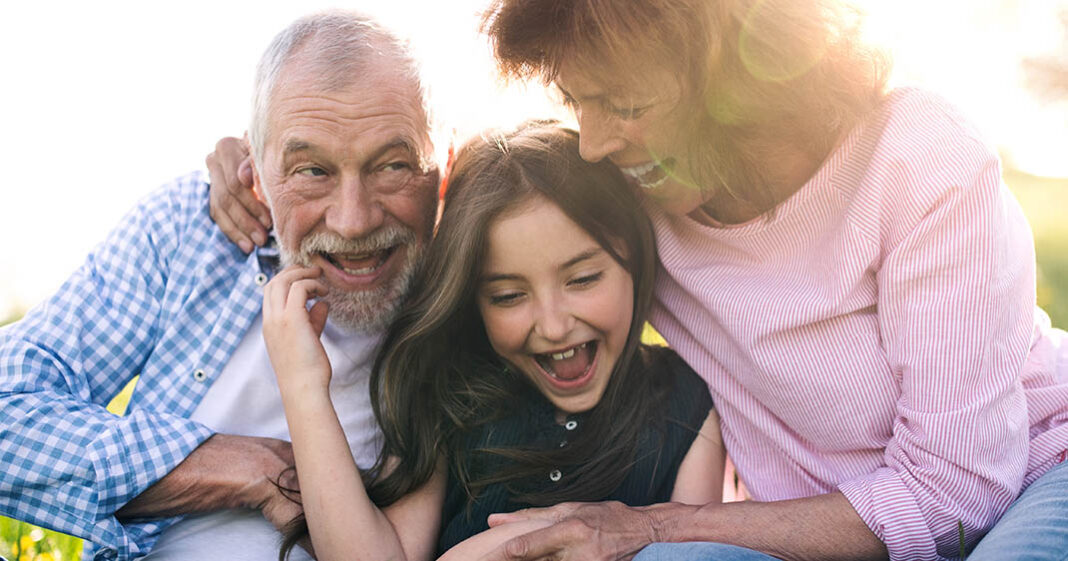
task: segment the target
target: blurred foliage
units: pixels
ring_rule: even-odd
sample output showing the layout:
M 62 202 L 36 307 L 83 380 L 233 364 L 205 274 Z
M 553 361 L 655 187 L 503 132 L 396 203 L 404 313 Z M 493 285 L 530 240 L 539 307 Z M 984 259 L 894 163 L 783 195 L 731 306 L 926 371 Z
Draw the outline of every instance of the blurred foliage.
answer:
M 1019 201 L 1030 222 L 1035 242 L 1037 269 L 1037 290 L 1038 304 L 1049 313 L 1054 325 L 1063 328 L 1068 328 L 1068 179 L 1035 177 L 1015 170 L 1007 170 L 1004 175 L 1005 180 Z
M 73 561 L 79 559 L 82 548 L 82 540 L 56 532 L 48 531 L 38 527 L 0 516 L 0 555 L 14 561 Z

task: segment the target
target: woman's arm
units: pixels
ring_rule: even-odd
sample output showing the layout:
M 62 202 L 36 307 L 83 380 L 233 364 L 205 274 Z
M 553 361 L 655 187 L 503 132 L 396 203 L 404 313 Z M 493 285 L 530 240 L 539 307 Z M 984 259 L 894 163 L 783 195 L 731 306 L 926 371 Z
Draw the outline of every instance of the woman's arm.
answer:
M 319 279 L 319 268 L 290 267 L 279 274 L 267 285 L 264 295 L 264 338 L 277 377 L 292 441 L 302 501 L 314 550 L 319 560 L 425 560 L 431 558 L 439 524 L 440 509 L 444 496 L 444 476 L 440 469 L 428 483 L 383 511 L 369 499 L 329 395 L 330 364 L 319 339 L 326 320 L 327 311 L 325 302 L 318 302 L 309 309 L 305 308 L 309 298 L 323 295 L 327 289 Z
M 670 501 L 694 505 L 722 502 L 726 453 L 721 434 L 719 416 L 713 408 L 709 413 L 680 466 Z
M 214 151 L 206 157 L 205 162 L 210 175 L 209 214 L 226 236 L 246 253 L 251 252 L 255 245 L 265 245 L 267 238 L 267 232 L 272 226 L 270 210 L 255 194 L 252 188 L 251 160 L 247 140 L 234 137 L 226 137 L 219 140 Z
M 536 520 L 552 523 L 545 528 L 515 537 L 480 559 L 484 561 L 531 561 L 547 558 L 563 561 L 618 561 L 629 559 L 650 543 L 695 541 L 733 544 L 763 552 L 785 560 L 829 560 L 887 559 L 887 549 L 865 524 L 842 494 L 835 492 L 826 495 L 786 501 L 764 502 L 749 501 L 698 506 L 670 503 L 634 508 L 617 502 L 601 503 L 567 503 L 544 509 L 532 509 L 490 516 L 490 526 Z

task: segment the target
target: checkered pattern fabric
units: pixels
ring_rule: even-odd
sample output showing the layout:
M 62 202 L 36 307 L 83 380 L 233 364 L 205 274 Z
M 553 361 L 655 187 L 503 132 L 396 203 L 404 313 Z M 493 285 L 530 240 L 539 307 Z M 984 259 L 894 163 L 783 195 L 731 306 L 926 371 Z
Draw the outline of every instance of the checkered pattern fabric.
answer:
M 201 172 L 176 179 L 142 201 L 91 255 L 54 296 L 30 312 L 23 320 L 0 330 L 0 513 L 87 539 L 86 557 L 124 560 L 146 554 L 161 530 L 176 519 L 121 525 L 112 513 L 175 467 L 212 432 L 188 419 L 214 379 L 221 371 L 262 305 L 261 286 L 270 272 L 257 253 L 246 256 L 222 234 L 208 216 L 208 186 Z M 141 377 L 126 416 L 120 418 L 104 410 L 110 399 L 138 373 Z

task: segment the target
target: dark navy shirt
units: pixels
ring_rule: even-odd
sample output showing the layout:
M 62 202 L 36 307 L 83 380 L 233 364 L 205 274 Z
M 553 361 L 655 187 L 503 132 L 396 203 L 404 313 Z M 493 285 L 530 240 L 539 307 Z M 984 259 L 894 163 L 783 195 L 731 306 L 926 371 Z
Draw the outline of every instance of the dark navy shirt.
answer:
M 577 497 L 572 500 L 616 500 L 631 506 L 639 506 L 670 501 L 678 468 L 712 407 L 712 402 L 706 383 L 670 349 L 646 348 L 648 359 L 644 367 L 650 375 L 671 376 L 671 386 L 663 405 L 656 409 L 658 417 L 647 422 L 640 437 L 633 467 L 615 490 L 603 497 Z M 538 449 L 567 446 L 571 438 L 584 428 L 585 414 L 569 415 L 562 424 L 557 422 L 554 405 L 532 388 L 518 401 L 527 405 L 513 415 L 480 428 L 466 440 L 478 448 L 534 447 Z M 487 486 L 469 506 L 468 496 L 450 466 L 442 517 L 442 529 L 438 544 L 438 555 L 469 537 L 488 529 L 487 518 L 490 514 L 538 506 L 513 500 L 506 483 L 498 483 Z M 561 480 L 569 468 L 563 465 L 556 469 L 549 469 L 539 480 L 522 482 L 518 485 L 525 489 L 546 489 Z M 484 454 L 477 454 L 477 460 L 465 461 L 468 470 L 486 472 L 486 461 L 496 464 L 489 469 L 504 466 L 504 460 L 490 459 Z

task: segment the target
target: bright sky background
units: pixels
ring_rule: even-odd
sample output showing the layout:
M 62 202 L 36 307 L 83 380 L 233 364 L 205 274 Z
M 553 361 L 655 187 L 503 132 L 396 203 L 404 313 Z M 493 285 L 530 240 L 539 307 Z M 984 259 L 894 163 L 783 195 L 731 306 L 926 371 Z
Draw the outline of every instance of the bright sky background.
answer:
M 0 10 L 0 279 L 0 318 L 34 305 L 54 291 L 137 200 L 167 180 L 203 166 L 203 159 L 220 136 L 239 135 L 245 130 L 254 65 L 271 38 L 291 20 L 307 12 L 333 6 L 363 9 L 411 36 L 416 51 L 424 58 L 429 81 L 445 111 L 440 116 L 462 134 L 531 117 L 552 115 L 555 108 L 538 88 L 499 88 L 485 43 L 475 34 L 476 16 L 487 0 L 234 1 L 130 2 L 106 1 L 10 2 Z M 963 108 L 1021 169 L 1038 174 L 1068 178 L 1068 101 L 1042 104 L 1022 90 L 1019 62 L 1023 56 L 1053 52 L 1068 53 L 1058 14 L 1068 8 L 1068 0 L 868 0 L 871 35 L 894 49 L 897 83 L 919 84 L 945 94 Z

